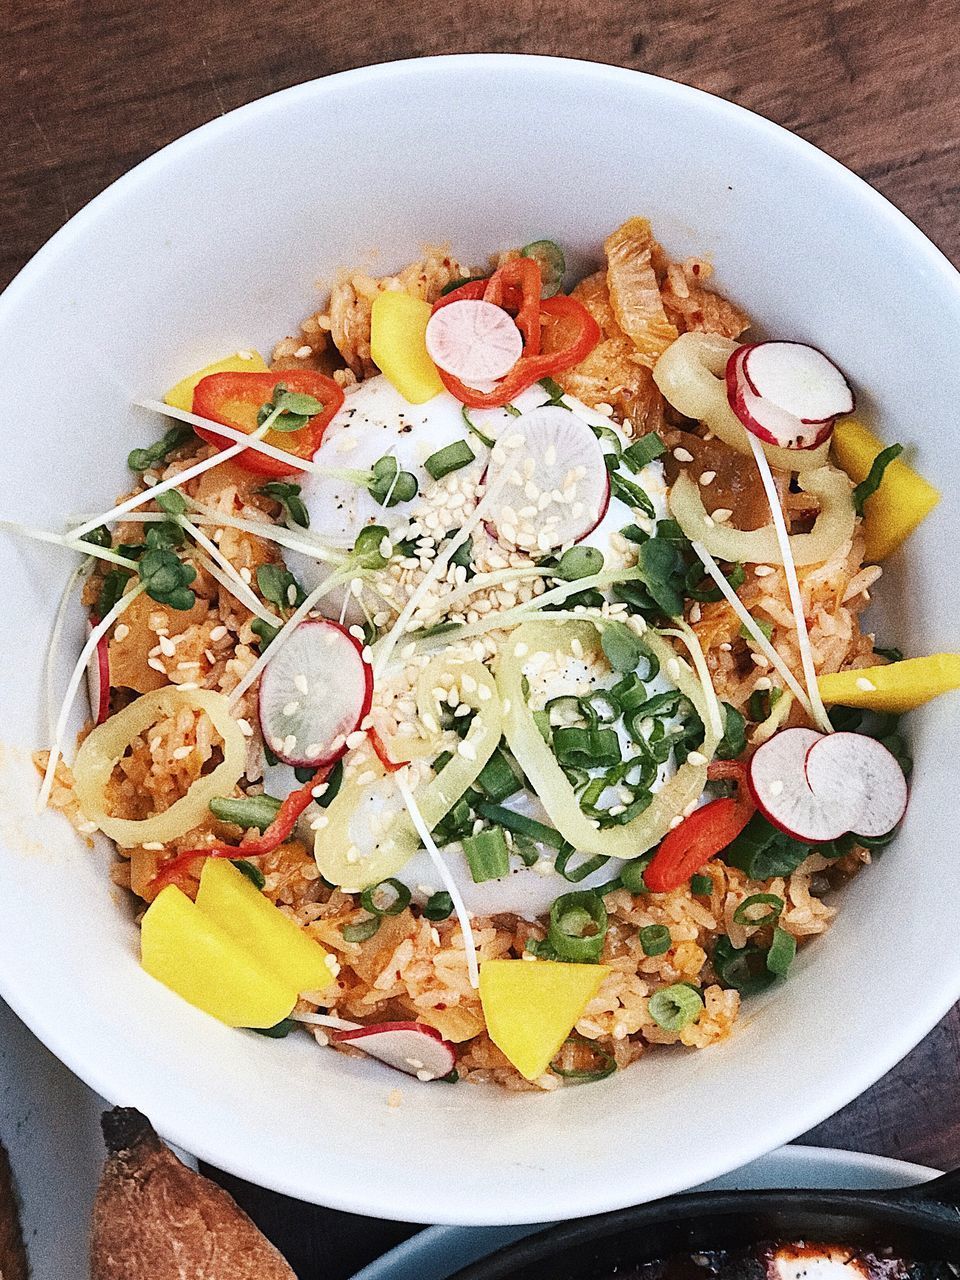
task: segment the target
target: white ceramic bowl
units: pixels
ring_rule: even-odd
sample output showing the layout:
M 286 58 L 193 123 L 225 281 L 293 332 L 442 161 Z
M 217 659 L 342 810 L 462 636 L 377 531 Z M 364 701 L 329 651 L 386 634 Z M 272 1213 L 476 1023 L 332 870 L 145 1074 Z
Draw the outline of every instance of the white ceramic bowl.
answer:
M 301 86 L 227 115 L 160 152 L 101 195 L 51 240 L 0 300 L 0 402 L 5 407 L 1 514 L 56 528 L 65 514 L 104 506 L 127 485 L 126 450 L 155 437 L 161 423 L 129 405 L 135 395 L 156 395 L 183 372 L 236 347 L 269 347 L 317 304 L 316 284 L 344 263 L 390 269 L 412 258 L 422 243 L 449 239 L 466 261 L 547 234 L 569 247 L 574 276 L 597 259 L 601 238 L 629 214 L 646 213 L 673 254 L 709 253 L 720 285 L 771 331 L 817 343 L 847 369 L 884 438 L 916 442 L 919 468 L 944 487 L 944 504 L 889 569 L 883 638 L 913 652 L 953 648 L 960 602 L 951 562 L 959 536 L 955 380 L 960 361 L 960 276 L 897 210 L 831 159 L 764 120 L 689 88 L 610 67 L 535 58 L 472 56 L 376 66 Z M 866 1088 L 919 1040 L 960 993 L 956 771 L 945 745 L 955 740 L 957 701 L 944 698 L 911 717 L 917 764 L 912 802 L 901 839 L 844 894 L 837 928 L 803 954 L 783 989 L 750 1004 L 732 1039 L 707 1053 L 660 1053 L 599 1085 L 544 1096 L 416 1083 L 371 1064 L 320 1052 L 302 1036 L 280 1043 L 231 1031 L 191 1009 L 140 971 L 131 910 L 107 885 L 108 851 L 89 852 L 56 816 L 33 817 L 26 751 L 47 737 L 40 695 L 42 654 L 70 557 L 4 539 L 0 646 L 9 664 L 0 699 L 4 739 L 0 776 L 0 990 L 36 1033 L 98 1093 L 145 1110 L 165 1136 L 229 1171 L 296 1196 L 359 1212 L 424 1221 L 502 1224 L 594 1213 L 701 1183 L 795 1136 Z M 398 1085 L 403 1105 L 386 1105 Z

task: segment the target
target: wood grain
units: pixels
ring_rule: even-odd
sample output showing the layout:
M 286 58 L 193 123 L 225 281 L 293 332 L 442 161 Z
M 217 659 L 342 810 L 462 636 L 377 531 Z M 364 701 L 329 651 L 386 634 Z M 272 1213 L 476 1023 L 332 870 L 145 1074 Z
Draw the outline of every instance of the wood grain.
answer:
M 590 58 L 674 78 L 737 101 L 800 133 L 865 177 L 905 211 L 956 263 L 960 261 L 960 61 L 957 55 L 960 0 L 779 0 L 661 0 L 475 0 L 470 5 L 453 0 L 320 0 L 320 4 L 272 0 L 213 0 L 190 6 L 168 0 L 1 0 L 4 75 L 0 79 L 4 144 L 0 158 L 0 200 L 4 225 L 0 248 L 0 284 L 4 284 L 65 220 L 129 167 L 184 132 L 255 97 L 334 71 L 396 58 L 464 51 L 528 52 Z M 960 1015 L 955 1011 L 904 1063 L 867 1094 L 814 1131 L 810 1140 L 948 1165 L 960 1159 Z M 226 1179 L 307 1276 L 322 1256 L 327 1280 L 334 1280 L 403 1233 L 385 1224 L 363 1228 Z

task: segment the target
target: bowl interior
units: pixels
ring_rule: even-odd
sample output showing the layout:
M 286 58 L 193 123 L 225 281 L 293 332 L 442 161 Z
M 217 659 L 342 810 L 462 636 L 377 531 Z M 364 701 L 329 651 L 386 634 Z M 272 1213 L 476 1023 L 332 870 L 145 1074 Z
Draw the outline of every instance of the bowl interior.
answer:
M 225 117 L 157 154 L 80 213 L 0 299 L 0 396 L 7 412 L 1 515 L 53 528 L 69 513 L 102 509 L 127 486 L 126 451 L 158 435 L 163 423 L 130 403 L 135 396 L 157 396 L 184 372 L 239 347 L 268 349 L 317 305 L 323 283 L 345 264 L 381 272 L 412 259 L 422 244 L 448 241 L 463 261 L 481 261 L 496 248 L 550 235 L 568 247 L 573 277 L 597 260 L 604 235 L 630 214 L 647 214 L 672 255 L 708 254 L 723 288 L 768 330 L 820 345 L 846 369 L 884 439 L 913 441 L 918 467 L 943 487 L 945 501 L 884 576 L 881 637 L 914 653 L 953 648 L 958 582 L 946 569 L 958 531 L 954 405 L 944 394 L 960 361 L 960 282 L 948 264 L 900 214 L 833 161 L 762 120 L 690 89 L 612 68 L 544 59 L 477 56 L 374 67 L 299 87 Z M 35 817 L 29 750 L 48 740 L 41 670 L 53 613 L 72 561 L 67 554 L 4 538 L 0 547 L 8 604 L 0 613 L 0 646 L 10 665 L 0 687 L 0 990 L 44 1041 L 102 1095 L 146 1111 L 164 1135 L 222 1168 L 302 1198 L 361 1212 L 422 1221 L 500 1224 L 584 1215 L 665 1194 L 716 1175 L 803 1131 L 867 1086 L 920 1038 L 960 992 L 960 938 L 954 920 L 960 865 L 952 853 L 955 772 L 944 749 L 957 704 L 945 698 L 912 716 L 915 786 L 902 837 L 843 895 L 837 928 L 803 953 L 787 985 L 750 1005 L 730 1041 L 705 1053 L 658 1053 L 606 1083 L 546 1096 L 423 1084 L 317 1049 L 299 1037 L 281 1043 L 230 1031 L 191 1009 L 141 973 L 130 907 L 109 885 L 107 849 L 88 849 L 57 816 Z

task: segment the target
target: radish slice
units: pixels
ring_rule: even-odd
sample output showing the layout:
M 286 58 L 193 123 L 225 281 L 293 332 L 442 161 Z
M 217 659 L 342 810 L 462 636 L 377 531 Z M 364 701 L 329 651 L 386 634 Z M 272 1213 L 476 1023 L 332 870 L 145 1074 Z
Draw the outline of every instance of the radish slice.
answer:
M 360 1027 L 355 1030 L 333 1031 L 330 1038 L 339 1043 L 352 1045 L 389 1066 L 425 1081 L 437 1080 L 450 1074 L 456 1065 L 456 1053 L 452 1045 L 444 1039 L 435 1028 L 416 1022 L 388 1022 Z
M 726 377 L 728 401 L 733 411 L 745 428 L 764 442 L 790 449 L 811 449 L 821 443 L 833 430 L 834 418 L 823 421 L 806 422 L 786 411 L 776 404 L 760 396 L 753 390 L 745 373 L 746 357 L 754 348 L 743 347 L 734 352 L 727 364 Z
M 806 344 L 784 341 L 768 341 L 751 345 L 745 352 L 742 367 L 750 390 L 768 404 L 776 407 L 806 424 L 819 424 L 854 410 L 854 395 L 842 372 L 819 350 Z
M 89 659 L 86 672 L 88 695 L 92 714 L 96 725 L 103 724 L 109 717 L 110 709 L 109 640 L 106 634 L 101 638 Z M 93 618 L 89 625 L 90 632 L 98 624 L 99 619 Z
M 891 752 L 881 743 L 865 735 L 848 732 L 839 732 L 820 739 L 811 745 L 805 759 L 805 772 L 808 785 L 816 798 L 828 807 L 837 807 L 848 800 L 858 809 L 849 829 L 865 837 L 879 837 L 891 831 L 902 818 L 907 805 L 908 789 L 901 767 Z
M 544 552 L 586 538 L 604 518 L 610 499 L 610 482 L 601 445 L 590 426 L 573 412 L 559 406 L 542 406 L 518 418 L 515 425 L 525 438 L 523 448 L 507 453 L 495 448 L 486 476 L 488 492 L 496 488 L 499 496 L 489 509 L 489 521 L 501 543 L 530 552 Z
M 345 629 L 328 619 L 307 620 L 296 626 L 285 645 L 264 669 L 259 688 L 259 720 L 264 739 L 271 751 L 286 764 L 316 767 L 335 761 L 344 751 L 347 736 L 357 728 L 370 709 L 373 685 L 371 666 L 363 660 L 361 647 Z
M 522 354 L 523 342 L 521 332 L 512 317 L 502 308 L 486 301 L 464 299 L 447 305 L 434 312 L 427 325 L 425 337 L 428 354 L 439 368 L 474 388 L 487 387 L 510 371 Z
M 806 779 L 805 766 L 808 751 L 825 737 L 814 730 L 803 728 L 792 728 L 777 733 L 759 748 L 751 759 L 747 776 L 749 788 L 757 807 L 769 822 L 792 837 L 805 842 L 818 843 L 834 840 L 851 830 L 859 812 L 859 796 L 850 790 L 838 791 L 828 800 L 814 794 Z

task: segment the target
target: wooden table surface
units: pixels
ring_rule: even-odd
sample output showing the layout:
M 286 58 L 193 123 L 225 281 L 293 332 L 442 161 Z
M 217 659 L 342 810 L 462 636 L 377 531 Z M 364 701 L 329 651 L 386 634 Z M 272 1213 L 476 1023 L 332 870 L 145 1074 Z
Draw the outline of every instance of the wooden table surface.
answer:
M 185 8 L 176 0 L 0 0 L 4 76 L 0 77 L 0 114 L 4 137 L 0 160 L 0 287 L 71 214 L 129 167 L 186 131 L 252 99 L 307 79 L 355 66 L 411 56 L 468 51 L 524 52 L 579 56 L 668 76 L 735 100 L 802 134 L 857 171 L 903 209 L 959 265 L 960 252 L 960 60 L 956 55 L 960 0 L 773 0 L 660 0 L 473 0 L 469 5 L 452 0 L 320 0 L 320 4 L 259 0 L 211 0 Z M 955 1010 L 898 1068 L 860 1099 L 815 1130 L 806 1140 L 945 1166 L 960 1163 L 960 1011 Z M 356 1222 L 225 1180 L 306 1276 L 315 1275 L 322 1256 L 325 1280 L 344 1276 L 408 1229 Z

